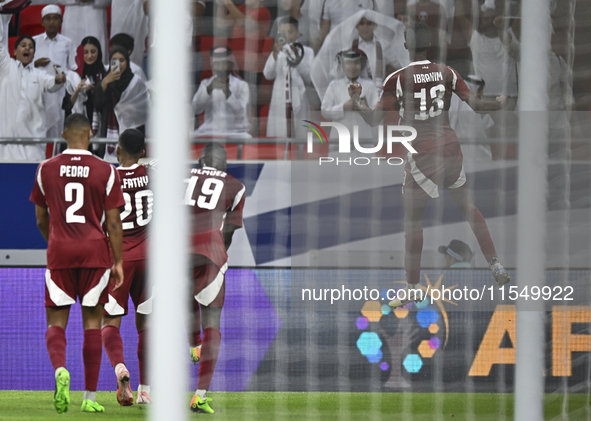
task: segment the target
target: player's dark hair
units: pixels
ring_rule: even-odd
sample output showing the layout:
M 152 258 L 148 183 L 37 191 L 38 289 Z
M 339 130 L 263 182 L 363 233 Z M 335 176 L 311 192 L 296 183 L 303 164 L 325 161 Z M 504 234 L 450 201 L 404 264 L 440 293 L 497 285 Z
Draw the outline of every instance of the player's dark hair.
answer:
M 127 129 L 120 135 L 118 143 L 120 148 L 130 155 L 135 157 L 141 155 L 145 148 L 145 138 L 143 134 L 139 130 L 135 129 Z
M 200 167 L 209 166 L 217 169 L 223 171 L 225 171 L 227 167 L 227 155 L 226 150 L 222 144 L 217 142 L 210 142 L 204 146 L 201 156 L 199 160 Z
M 34 39 L 31 36 L 27 35 L 21 35 L 17 40 L 14 45 L 14 49 L 16 50 L 21 42 L 26 39 L 28 39 L 32 41 L 34 49 L 36 50 L 36 43 Z
M 419 21 L 406 28 L 405 33 L 405 40 L 407 45 L 407 49 L 414 51 L 416 53 L 420 53 L 426 51 L 431 45 L 432 34 L 431 29 L 426 23 Z
M 73 113 L 66 118 L 64 125 L 64 131 L 69 130 L 73 131 L 80 130 L 90 130 L 90 123 L 86 116 L 82 114 L 77 113 Z
M 110 40 L 110 44 L 111 48 L 116 45 L 120 46 L 124 48 L 129 51 L 133 52 L 135 43 L 133 37 L 126 33 L 119 33 L 112 36 Z
M 287 17 L 278 18 L 277 23 L 277 27 L 278 29 L 279 25 L 285 24 L 289 24 L 294 26 L 296 30 L 298 29 L 299 25 L 298 20 L 290 16 L 285 16 Z

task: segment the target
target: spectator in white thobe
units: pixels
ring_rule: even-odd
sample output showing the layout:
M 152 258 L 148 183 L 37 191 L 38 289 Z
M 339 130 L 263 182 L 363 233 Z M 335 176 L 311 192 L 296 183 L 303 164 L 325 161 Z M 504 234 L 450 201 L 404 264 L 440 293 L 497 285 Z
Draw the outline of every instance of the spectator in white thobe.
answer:
M 367 123 L 365 121 L 358 112 L 353 111 L 351 100 L 348 89 L 350 85 L 355 83 L 361 85 L 362 88 L 361 99 L 366 101 L 370 108 L 374 108 L 378 100 L 376 90 L 372 81 L 368 79 L 359 77 L 367 61 L 367 57 L 358 51 L 352 50 L 339 53 L 339 58 L 342 68 L 341 73 L 342 77 L 331 82 L 323 98 L 321 110 L 322 115 L 325 119 L 343 124 L 349 129 L 349 133 L 353 135 L 355 126 L 358 126 L 358 138 L 364 140 L 377 141 L 377 131 Z M 329 138 L 339 140 L 338 131 L 333 127 L 330 132 Z
M 111 11 L 111 39 L 115 34 L 124 33 L 128 34 L 135 40 L 135 47 L 130 55 L 131 62 L 141 67 L 146 44 L 146 39 L 148 35 L 148 16 L 144 13 L 143 4 L 144 0 L 112 0 Z
M 15 59 L 11 59 L 0 38 L 0 137 L 29 137 L 44 138 L 46 132 L 43 93 L 58 91 L 65 81 L 65 76 L 61 74 L 52 77 L 37 69 L 32 64 L 35 51 L 35 42 L 30 36 L 21 36 L 15 44 Z M 0 160 L 45 160 L 45 144 L 33 145 L 9 144 L 0 146 Z M 4 27 L 0 27 L 0 37 L 4 38 L 5 32 Z
M 514 108 L 518 91 L 517 82 L 517 67 L 515 55 L 519 50 L 519 44 L 510 31 L 506 31 L 494 24 L 497 14 L 494 9 L 488 9 L 483 12 L 480 18 L 478 28 L 471 33 L 470 48 L 472 53 L 474 70 L 475 74 L 483 78 L 486 83 L 483 99 L 493 99 L 500 95 L 506 95 L 510 97 L 508 109 Z M 509 40 L 509 45 L 504 45 L 503 40 Z
M 198 137 L 213 137 L 250 138 L 250 96 L 248 84 L 238 77 L 236 62 L 229 48 L 225 47 L 218 47 L 213 50 L 210 60 L 214 76 L 202 81 L 193 99 L 192 104 L 195 116 L 204 113 L 204 121 L 193 134 Z
M 300 124 L 301 120 L 309 119 L 310 109 L 305 86 L 310 83 L 310 73 L 314 55 L 312 48 L 304 46 L 302 50 L 293 45 L 299 35 L 297 20 L 291 17 L 282 18 L 277 26 L 278 34 L 274 43 L 273 52 L 269 55 L 263 71 L 264 76 L 269 80 L 274 80 L 267 127 L 267 136 L 284 138 L 289 137 L 306 138 L 306 129 Z M 289 113 L 290 106 L 293 113 Z M 293 117 L 288 119 L 288 114 Z
M 61 10 L 58 5 L 48 5 L 42 9 L 41 15 L 42 19 L 42 25 L 47 31 L 34 37 L 36 45 L 34 60 L 35 67 L 43 71 L 50 76 L 54 76 L 58 73 L 63 72 L 75 71 L 77 68 L 75 61 L 75 51 L 71 40 L 63 35 L 59 34 L 59 29 L 62 23 Z M 48 92 L 44 94 L 45 111 L 47 132 L 45 137 L 54 138 L 61 137 L 65 117 L 65 113 L 62 106 L 66 90 L 64 87 L 58 91 L 53 93 Z

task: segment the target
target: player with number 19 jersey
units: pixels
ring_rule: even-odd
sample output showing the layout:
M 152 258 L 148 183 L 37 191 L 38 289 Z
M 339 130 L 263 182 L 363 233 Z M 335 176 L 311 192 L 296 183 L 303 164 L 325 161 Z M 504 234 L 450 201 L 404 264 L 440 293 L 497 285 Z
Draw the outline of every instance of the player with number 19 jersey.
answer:
M 221 269 L 226 265 L 228 258 L 223 236 L 223 229 L 226 224 L 242 227 L 242 212 L 245 201 L 245 186 L 230 174 L 210 167 L 192 169 L 187 190 L 186 203 L 192 207 L 192 230 L 193 234 L 192 239 L 193 254 L 205 256 Z
M 461 77 L 454 69 L 443 64 L 432 63 L 427 60 L 415 62 L 389 75 L 384 82 L 382 95 L 378 106 L 385 110 L 397 110 L 401 118 L 401 124 L 413 126 L 417 131 L 417 138 L 411 143 L 419 154 L 450 143 L 457 142 L 457 138 L 449 123 L 448 113 L 452 94 L 455 93 L 464 101 L 468 100 L 472 93 Z
M 113 263 L 107 236 L 103 228 L 106 210 L 122 208 L 124 204 L 119 177 L 114 167 L 108 163 L 83 150 L 66 149 L 63 153 L 40 164 L 37 170 L 35 184 L 30 197 L 31 201 L 39 206 L 48 208 L 50 212 L 49 238 L 47 253 L 47 269 L 88 268 L 110 268 Z

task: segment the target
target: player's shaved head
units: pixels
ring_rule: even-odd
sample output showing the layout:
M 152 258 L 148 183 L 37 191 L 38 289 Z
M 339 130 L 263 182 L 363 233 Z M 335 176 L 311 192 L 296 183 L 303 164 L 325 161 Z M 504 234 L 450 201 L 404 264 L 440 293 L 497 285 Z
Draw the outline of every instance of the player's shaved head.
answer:
M 64 124 L 64 130 L 72 131 L 85 130 L 90 129 L 90 122 L 83 114 L 75 113 L 67 117 Z
M 64 124 L 64 129 L 63 136 L 69 148 L 74 148 L 87 149 L 90 141 L 91 133 L 91 128 L 89 120 L 83 114 L 74 113 L 67 117 Z
M 145 138 L 143 134 L 139 130 L 135 129 L 127 129 L 120 135 L 119 140 L 119 148 L 125 153 L 133 157 L 141 157 L 141 156 L 145 150 Z
M 203 148 L 201 157 L 199 161 L 201 167 L 207 166 L 215 168 L 222 171 L 226 171 L 227 167 L 227 154 L 225 149 L 223 145 L 219 143 L 214 142 L 210 142 Z

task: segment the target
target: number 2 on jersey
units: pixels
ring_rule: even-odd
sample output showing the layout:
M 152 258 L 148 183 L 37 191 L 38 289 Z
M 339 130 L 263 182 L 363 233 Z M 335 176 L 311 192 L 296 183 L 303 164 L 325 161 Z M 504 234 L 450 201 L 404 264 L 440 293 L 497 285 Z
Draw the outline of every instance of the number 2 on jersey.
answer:
M 84 185 L 80 183 L 76 182 L 70 182 L 65 185 L 65 200 L 68 202 L 75 202 L 67 208 L 66 213 L 66 223 L 86 223 L 85 215 L 76 215 L 75 212 L 79 210 L 83 207 L 84 201 Z M 75 193 L 75 200 L 74 197 L 74 191 Z
M 224 182 L 214 178 L 209 178 L 204 181 L 199 195 L 196 202 L 193 198 L 193 195 L 197 184 L 198 178 L 197 176 L 191 176 L 186 192 L 185 200 L 185 204 L 192 206 L 198 205 L 197 206 L 203 209 L 212 210 L 216 208 L 224 186 Z
M 430 89 L 430 96 L 432 105 L 427 115 L 427 99 L 426 88 L 422 88 L 419 92 L 414 92 L 414 98 L 420 99 L 419 110 L 419 114 L 414 115 L 415 120 L 426 120 L 430 117 L 436 117 L 442 113 L 444 106 L 443 98 L 445 93 L 445 87 L 443 84 L 439 84 Z

